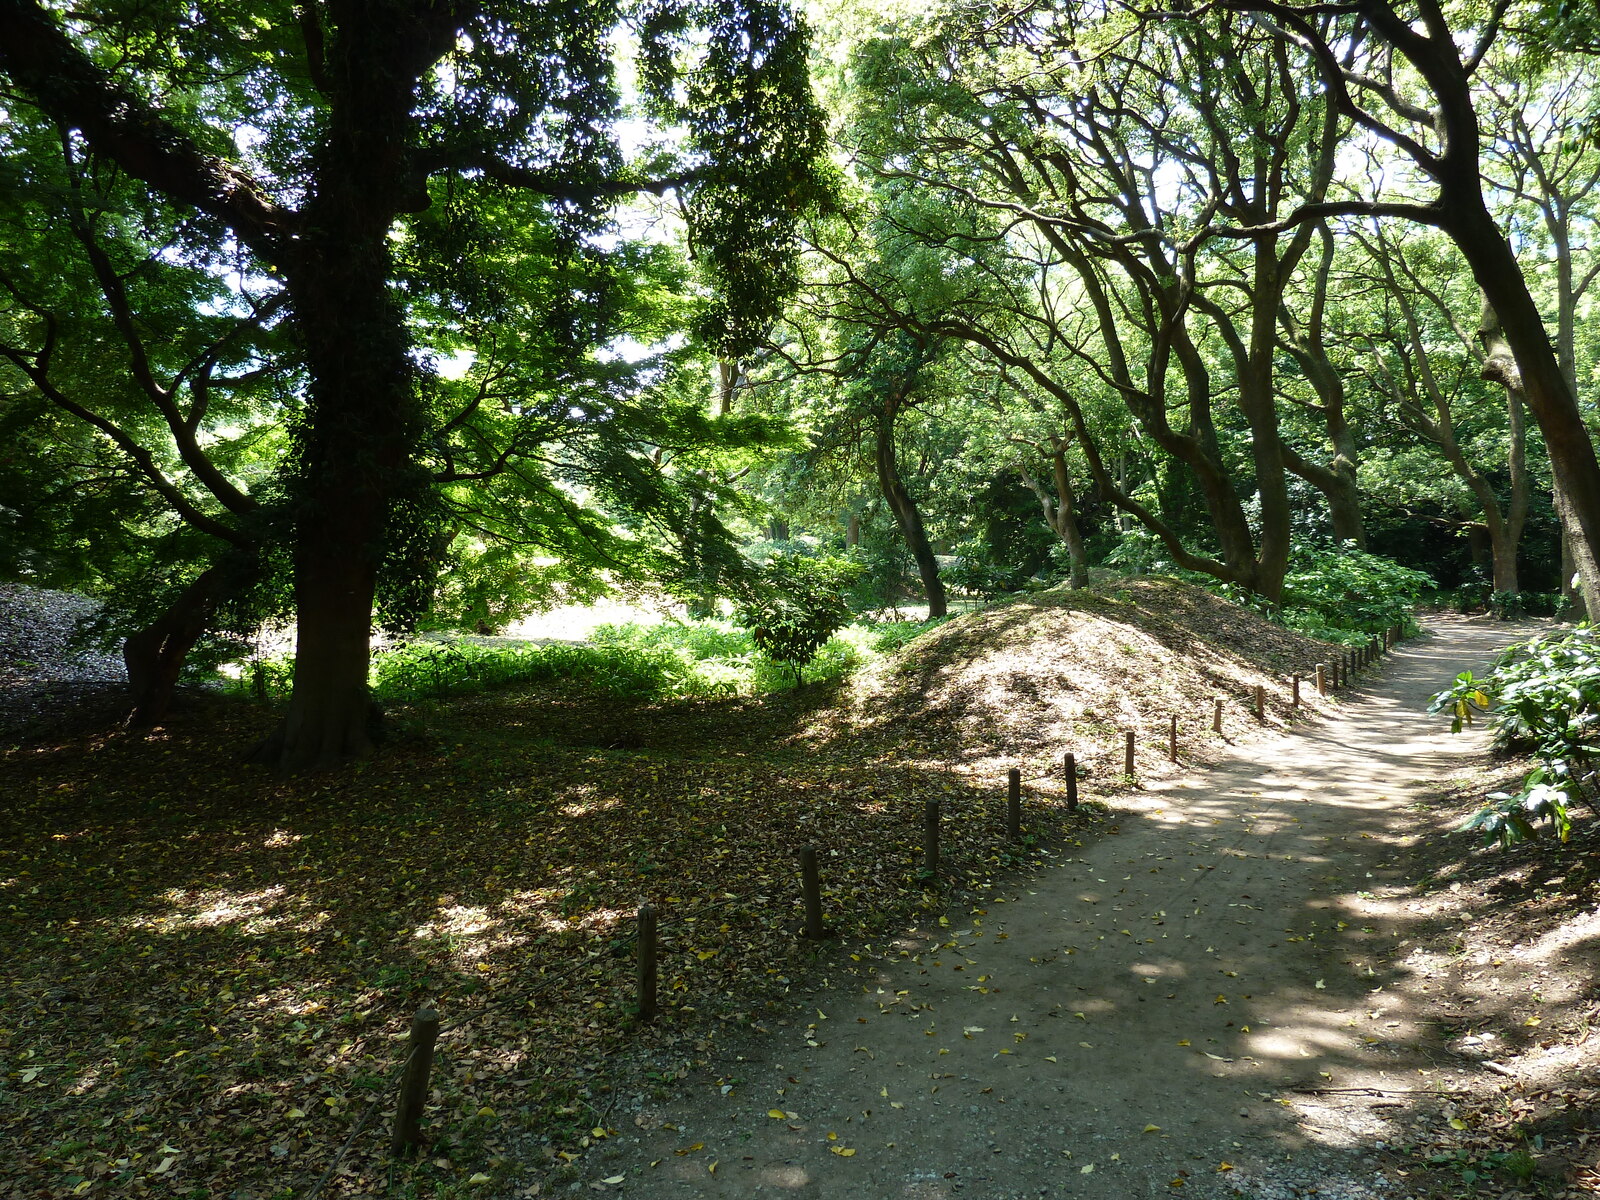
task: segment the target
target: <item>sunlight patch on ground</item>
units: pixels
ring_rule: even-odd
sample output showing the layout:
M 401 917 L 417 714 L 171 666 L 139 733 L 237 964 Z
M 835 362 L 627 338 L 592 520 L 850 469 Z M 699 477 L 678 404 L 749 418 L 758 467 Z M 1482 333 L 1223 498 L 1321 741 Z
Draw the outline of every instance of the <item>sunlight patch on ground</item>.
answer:
M 285 899 L 286 889 L 280 884 L 255 891 L 239 892 L 216 889 L 193 892 L 183 889 L 170 889 L 160 896 L 175 910 L 165 914 L 132 916 L 116 922 L 125 927 L 171 933 L 239 924 L 243 931 L 254 934 L 290 924 L 289 913 L 268 914 Z M 307 930 L 317 928 L 326 923 L 329 914 L 319 913 L 293 922 L 295 927 Z

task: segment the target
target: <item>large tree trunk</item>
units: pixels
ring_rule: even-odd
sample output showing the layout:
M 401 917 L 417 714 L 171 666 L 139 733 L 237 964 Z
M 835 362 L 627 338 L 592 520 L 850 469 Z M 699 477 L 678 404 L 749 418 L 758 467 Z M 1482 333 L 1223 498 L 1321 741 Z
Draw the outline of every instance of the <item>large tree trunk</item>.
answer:
M 1564 376 L 1540 314 L 1509 244 L 1483 205 L 1477 179 L 1462 182 L 1454 195 L 1468 197 L 1448 204 L 1442 224 L 1471 266 L 1475 279 L 1499 319 L 1503 338 L 1515 359 L 1527 403 L 1544 435 L 1556 488 L 1563 494 L 1575 533 L 1571 547 L 1585 600 L 1600 594 L 1600 468 L 1591 437 Z M 1441 186 L 1441 195 L 1452 195 L 1451 188 Z
M 166 715 L 188 654 L 205 629 L 221 595 L 221 572 L 213 566 L 202 572 L 152 624 L 124 639 L 123 654 L 133 701 L 127 724 L 133 728 L 149 728 L 159 723 Z
M 895 420 L 899 403 L 895 398 L 888 398 L 876 417 L 874 461 L 879 484 L 916 564 L 927 600 L 930 618 L 947 615 L 946 593 L 920 512 L 905 487 L 899 471 L 895 439 Z
M 305 231 L 283 267 L 297 328 L 303 340 L 310 384 L 306 417 L 297 430 L 297 455 L 291 475 L 297 507 L 294 563 L 297 640 L 293 693 L 283 724 L 256 755 L 287 771 L 314 769 L 365 756 L 374 748 L 374 720 L 367 683 L 377 577 L 396 509 L 409 501 L 419 509 L 428 484 L 411 458 L 421 425 L 409 334 L 393 294 L 390 231 L 398 212 L 422 206 L 410 173 L 412 85 L 417 73 L 447 49 L 455 34 L 447 13 L 439 10 L 396 21 L 374 12 L 343 27 L 329 66 L 332 99 L 326 140 L 318 155 L 315 192 L 305 204 Z

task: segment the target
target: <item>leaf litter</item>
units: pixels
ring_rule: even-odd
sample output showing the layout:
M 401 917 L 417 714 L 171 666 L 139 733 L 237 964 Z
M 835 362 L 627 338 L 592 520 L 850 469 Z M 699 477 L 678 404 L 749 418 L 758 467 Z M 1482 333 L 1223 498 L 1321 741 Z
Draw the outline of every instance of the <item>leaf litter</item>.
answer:
M 269 714 L 209 698 L 191 699 L 177 720 L 145 737 L 103 731 L 22 741 L 0 763 L 11 819 L 0 853 L 7 953 L 0 1033 L 7 1071 L 0 1112 L 23 1153 L 0 1162 L 0 1180 L 12 1195 L 287 1195 L 327 1176 L 323 1196 L 371 1195 L 391 1186 L 445 1187 L 514 1175 L 510 1132 L 535 1131 L 549 1165 L 570 1162 L 609 1137 L 628 1046 L 646 1042 L 661 1079 L 686 1075 L 722 1024 L 792 1034 L 791 990 L 837 956 L 866 949 L 962 896 L 979 894 L 1089 831 L 1116 833 L 1092 805 L 1067 819 L 1058 778 L 1029 779 L 1026 845 L 1005 844 L 994 764 L 1012 754 L 1045 770 L 1065 746 L 1108 762 L 1119 750 L 1108 724 L 1069 716 L 1050 690 L 1067 686 L 1082 712 L 1117 713 L 1158 734 L 1172 705 L 1199 707 L 1224 683 L 1238 692 L 1327 651 L 1195 589 L 1146 581 L 1099 594 L 1021 602 L 956 620 L 891 660 L 895 683 L 869 679 L 837 696 L 811 689 L 764 699 L 638 706 L 559 687 L 459 699 L 400 710 L 382 756 L 342 774 L 283 780 L 238 762 L 239 750 L 267 732 Z M 385 1156 L 392 1083 L 412 1013 L 431 1004 L 444 1016 L 420 1159 L 396 1168 Z M 660 911 L 662 1021 L 643 1035 L 633 1032 L 633 913 L 647 900 Z M 823 953 L 800 940 L 795 855 L 802 843 L 820 847 L 828 920 L 843 949 Z M 942 802 L 943 883 L 930 887 L 920 872 L 921 815 L 927 799 Z M 1168 661 L 1161 672 L 1135 672 L 1122 661 L 1155 643 Z M 1004 688 L 972 690 L 1004 655 Z M 1107 795 L 1109 769 L 1084 797 Z

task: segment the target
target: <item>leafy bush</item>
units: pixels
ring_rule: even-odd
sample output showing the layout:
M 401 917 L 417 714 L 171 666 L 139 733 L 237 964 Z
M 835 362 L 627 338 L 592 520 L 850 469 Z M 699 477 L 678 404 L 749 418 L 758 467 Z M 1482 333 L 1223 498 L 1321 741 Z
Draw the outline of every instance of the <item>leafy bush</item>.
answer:
M 626 647 L 610 647 L 588 643 L 533 646 L 483 646 L 472 643 L 422 641 L 374 653 L 368 681 L 376 700 L 404 702 L 481 692 L 502 687 L 564 679 L 581 680 L 603 692 L 623 697 L 653 699 L 684 693 L 687 673 L 675 656 Z M 240 677 L 224 681 L 226 691 L 258 700 L 285 700 L 292 684 L 293 656 L 247 662 Z
M 988 597 L 1018 591 L 1027 583 L 1027 575 L 1014 565 L 997 561 L 990 547 L 981 542 L 970 542 L 956 548 L 954 562 L 940 570 L 941 576 L 950 584 L 963 592 Z
M 1487 676 L 1479 680 L 1470 671 L 1459 674 L 1450 687 L 1434 696 L 1429 712 L 1451 711 L 1456 733 L 1484 712 L 1492 723 L 1498 749 L 1530 752 L 1537 761 L 1516 794 L 1497 792 L 1461 829 L 1481 831 L 1487 842 L 1509 846 L 1539 835 L 1541 824 L 1550 827 L 1564 843 L 1570 836 L 1572 807 L 1579 802 L 1594 810 L 1595 785 L 1600 766 L 1600 645 L 1595 628 L 1586 625 L 1511 646 L 1498 658 Z
M 750 632 L 722 619 L 654 625 L 605 625 L 596 629 L 590 643 L 536 646 L 480 645 L 468 642 L 419 642 L 374 654 L 370 681 L 378 700 L 402 702 L 481 692 L 497 688 L 566 679 L 580 681 L 610 694 L 635 698 L 714 697 L 769 692 L 792 684 L 792 668 L 761 655 Z M 805 669 L 809 679 L 830 681 L 843 678 L 876 656 L 893 651 L 948 617 L 928 622 L 855 623 L 839 631 L 821 647 Z M 287 700 L 292 682 L 293 656 L 254 658 L 235 665 L 222 679 L 227 693 L 260 702 Z
M 851 615 L 844 593 L 861 569 L 848 559 L 778 554 L 759 570 L 753 587 L 736 607 L 736 619 L 748 630 L 758 649 L 772 662 L 783 664 L 794 672 L 796 686 L 803 682 L 804 668 L 836 632 L 845 626 Z
M 1386 558 L 1355 549 L 1348 545 L 1309 544 L 1296 547 L 1285 580 L 1282 601 L 1282 620 L 1290 627 L 1319 637 L 1331 632 L 1336 640 L 1358 642 L 1397 624 L 1414 628 L 1412 613 L 1425 591 L 1435 586 L 1431 577 Z

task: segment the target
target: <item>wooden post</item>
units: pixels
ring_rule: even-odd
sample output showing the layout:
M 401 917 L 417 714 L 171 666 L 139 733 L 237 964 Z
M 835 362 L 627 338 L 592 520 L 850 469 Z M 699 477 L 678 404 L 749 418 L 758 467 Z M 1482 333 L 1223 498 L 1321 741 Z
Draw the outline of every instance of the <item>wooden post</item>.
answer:
M 1008 837 L 1014 842 L 1021 839 L 1021 781 L 1020 768 L 1011 768 L 1008 772 L 1008 782 L 1006 820 Z
M 923 859 L 923 874 L 928 877 L 937 877 L 939 870 L 939 842 L 940 800 L 930 799 L 925 802 L 924 815 Z
M 1078 808 L 1078 791 L 1077 770 L 1074 752 L 1066 752 L 1064 756 L 1064 771 L 1066 783 L 1066 795 L 1068 812 L 1076 812 Z
M 1325 697 L 1328 692 L 1327 665 L 1323 663 L 1318 663 L 1315 670 L 1316 684 L 1316 688 L 1319 696 Z
M 1169 761 L 1178 762 L 1178 740 L 1179 736 L 1177 715 L 1173 714 L 1169 720 Z
M 1131 781 L 1135 776 L 1135 732 L 1131 730 L 1125 732 L 1125 752 L 1124 759 L 1125 769 L 1124 773 Z
M 391 1144 L 391 1155 L 404 1157 L 420 1147 L 420 1122 L 429 1092 L 429 1081 L 435 1046 L 440 1027 L 440 1017 L 433 1008 L 424 1008 L 415 1013 L 407 1043 L 407 1057 L 399 1094 L 396 1119 Z
M 647 903 L 639 908 L 637 916 L 637 1021 L 641 1024 L 651 1024 L 657 1016 L 657 914 L 653 906 Z
M 1292 708 L 1297 710 L 1301 704 L 1301 676 L 1295 673 L 1292 677 Z
M 1220 734 L 1223 732 L 1223 706 L 1221 698 L 1214 698 L 1214 708 L 1212 726 L 1214 732 Z
M 1254 701 L 1255 717 L 1258 722 L 1263 722 L 1265 718 L 1265 697 L 1264 686 L 1260 685 L 1256 685 L 1254 689 Z
M 800 849 L 801 880 L 804 911 L 804 936 L 811 939 L 821 939 L 827 934 L 823 923 L 818 858 L 816 849 L 810 845 Z

